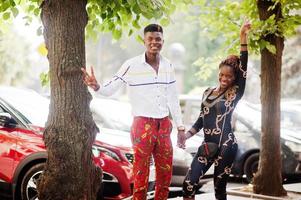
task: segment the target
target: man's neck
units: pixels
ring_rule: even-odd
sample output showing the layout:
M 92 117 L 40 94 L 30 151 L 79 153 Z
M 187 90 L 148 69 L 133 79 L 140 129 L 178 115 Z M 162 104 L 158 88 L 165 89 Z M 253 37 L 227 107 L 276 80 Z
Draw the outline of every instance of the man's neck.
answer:
M 158 69 L 160 61 L 160 55 L 159 53 L 155 54 L 153 54 L 146 52 L 146 58 L 145 58 L 147 63 L 151 65 L 154 69 Z

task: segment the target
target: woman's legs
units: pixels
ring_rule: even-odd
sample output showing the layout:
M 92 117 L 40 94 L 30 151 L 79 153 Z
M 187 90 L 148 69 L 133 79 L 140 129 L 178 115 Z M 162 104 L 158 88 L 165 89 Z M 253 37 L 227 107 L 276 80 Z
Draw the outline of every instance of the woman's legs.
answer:
M 191 164 L 191 166 L 184 180 L 183 185 L 183 199 L 186 200 L 193 200 L 196 192 L 199 181 L 210 167 L 212 165 L 213 161 L 207 161 L 207 159 L 202 157 L 198 157 L 198 155 L 196 154 Z
M 226 188 L 227 180 L 231 172 L 232 165 L 235 158 L 236 153 L 238 147 L 236 142 L 234 143 L 228 141 L 228 143 L 224 143 L 220 152 L 217 159 L 215 160 L 214 181 L 215 196 L 217 200 L 225 200 L 227 199 Z

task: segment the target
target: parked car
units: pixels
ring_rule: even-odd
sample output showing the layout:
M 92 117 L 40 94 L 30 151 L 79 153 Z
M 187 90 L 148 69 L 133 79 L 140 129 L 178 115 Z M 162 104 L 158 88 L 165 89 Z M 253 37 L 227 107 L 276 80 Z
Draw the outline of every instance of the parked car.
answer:
M 92 101 L 90 106 L 94 120 L 99 127 L 104 127 L 117 130 L 122 130 L 123 132 L 124 140 L 130 142 L 130 131 L 133 117 L 131 113 L 131 105 L 127 102 L 122 102 L 115 100 L 111 99 L 101 98 L 94 97 Z M 182 149 L 176 147 L 176 132 L 172 132 L 171 135 L 172 142 L 174 147 L 173 152 L 173 172 L 172 177 L 171 186 L 182 186 L 184 179 L 192 161 L 193 157 L 188 153 Z M 200 183 L 199 187 L 206 182 L 206 181 Z
M 20 199 L 24 200 L 37 199 L 36 183 L 43 170 L 47 155 L 44 143 L 42 139 L 42 131 L 48 115 L 49 100 L 43 97 L 31 90 L 26 90 L 9 87 L 0 87 L 0 197 L 13 197 L 13 199 Z M 133 151 L 131 147 L 125 143 L 116 145 L 113 141 L 118 141 L 114 135 L 116 131 L 108 129 L 101 129 L 101 133 L 98 134 L 92 150 L 95 164 L 103 169 L 103 190 L 99 192 L 98 198 L 113 199 L 123 199 L 132 196 L 133 181 L 132 170 Z M 149 184 L 153 185 L 154 177 L 154 166 L 151 166 Z M 149 197 L 153 197 L 153 191 L 150 191 Z M 105 135 L 110 135 L 110 137 L 105 137 Z
M 251 181 L 254 173 L 257 171 L 259 159 L 260 148 L 261 120 L 261 110 L 254 108 L 254 104 L 243 101 L 238 104 L 235 112 L 233 116 L 233 122 L 234 132 L 237 138 L 240 147 L 238 152 L 236 158 L 232 171 L 232 175 L 239 176 L 246 175 L 248 181 Z M 301 174 L 301 166 L 300 168 L 301 160 L 301 133 L 300 124 L 298 129 L 297 124 L 293 127 L 287 127 L 287 122 L 289 115 L 299 115 L 295 112 L 288 112 L 282 109 L 281 114 L 281 126 L 280 135 L 281 149 L 282 167 L 283 179 L 291 175 Z M 288 121 L 292 121 L 292 119 Z
M 253 174 L 257 171 L 260 151 L 261 129 L 261 119 L 260 106 L 241 100 L 238 104 L 233 115 L 233 121 L 234 133 L 238 141 L 239 148 L 234 163 L 231 173 L 233 176 L 242 177 L 246 177 L 247 181 L 252 181 Z M 301 152 L 301 139 L 300 116 L 301 112 L 299 112 L 295 109 L 288 109 L 291 107 L 286 104 L 286 106 L 282 106 L 281 119 L 281 145 L 282 167 L 283 173 L 285 177 L 291 174 L 300 174 Z M 182 109 L 184 122 L 188 128 L 193 124 L 199 114 L 202 96 L 181 95 L 180 98 L 180 102 Z M 197 137 L 203 138 L 201 131 L 197 135 Z M 197 151 L 197 148 L 191 150 L 192 154 Z

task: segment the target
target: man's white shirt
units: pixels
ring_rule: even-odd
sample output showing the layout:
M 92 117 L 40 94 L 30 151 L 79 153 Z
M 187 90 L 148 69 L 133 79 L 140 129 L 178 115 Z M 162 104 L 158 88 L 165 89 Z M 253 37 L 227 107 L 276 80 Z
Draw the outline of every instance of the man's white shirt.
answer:
M 132 114 L 135 116 L 140 116 L 154 118 L 163 118 L 169 115 L 170 110 L 173 119 L 177 126 L 183 126 L 181 112 L 176 85 L 175 72 L 173 66 L 167 59 L 160 55 L 160 61 L 158 73 L 145 61 L 145 53 L 142 54 L 126 61 L 112 79 L 98 90 L 100 95 L 110 96 L 118 90 L 122 85 L 126 84 L 128 88 L 130 103 L 132 107 Z

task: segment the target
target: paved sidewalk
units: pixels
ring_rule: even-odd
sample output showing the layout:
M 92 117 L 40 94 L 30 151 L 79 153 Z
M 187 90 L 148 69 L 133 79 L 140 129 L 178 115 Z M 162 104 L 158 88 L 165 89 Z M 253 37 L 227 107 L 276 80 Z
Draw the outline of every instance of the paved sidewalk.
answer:
M 214 193 L 206 193 L 202 194 L 195 196 L 195 199 L 198 200 L 214 200 L 215 198 Z M 261 200 L 263 199 L 251 198 L 247 197 L 235 196 L 231 195 L 227 195 L 227 199 L 230 200 L 251 200 L 249 199 L 257 200 Z M 172 200 L 181 200 L 184 198 L 180 197 L 176 197 L 178 198 L 172 198 Z
M 301 200 L 301 183 L 296 183 L 292 184 L 285 184 L 284 187 L 288 192 L 288 196 L 280 198 L 281 197 L 276 197 L 261 195 L 254 194 L 249 192 L 243 192 L 238 189 L 244 187 L 231 188 L 227 190 L 228 192 L 227 199 L 230 200 L 251 200 L 249 199 L 258 200 Z M 197 195 L 196 195 L 195 199 L 198 200 L 214 200 L 215 198 L 214 193 L 210 192 L 211 193 L 205 193 Z M 180 197 L 176 197 L 178 198 L 172 198 L 172 200 L 181 200 L 184 198 Z
M 227 190 L 227 193 L 230 195 L 228 199 L 230 200 L 232 199 L 231 196 L 239 197 L 237 198 L 240 199 L 252 199 L 271 200 L 301 200 L 301 183 L 296 183 L 292 184 L 285 184 L 283 185 L 287 192 L 287 196 L 283 197 L 277 197 L 265 195 L 255 194 L 252 191 L 252 186 L 247 186 L 235 188 L 231 188 Z

